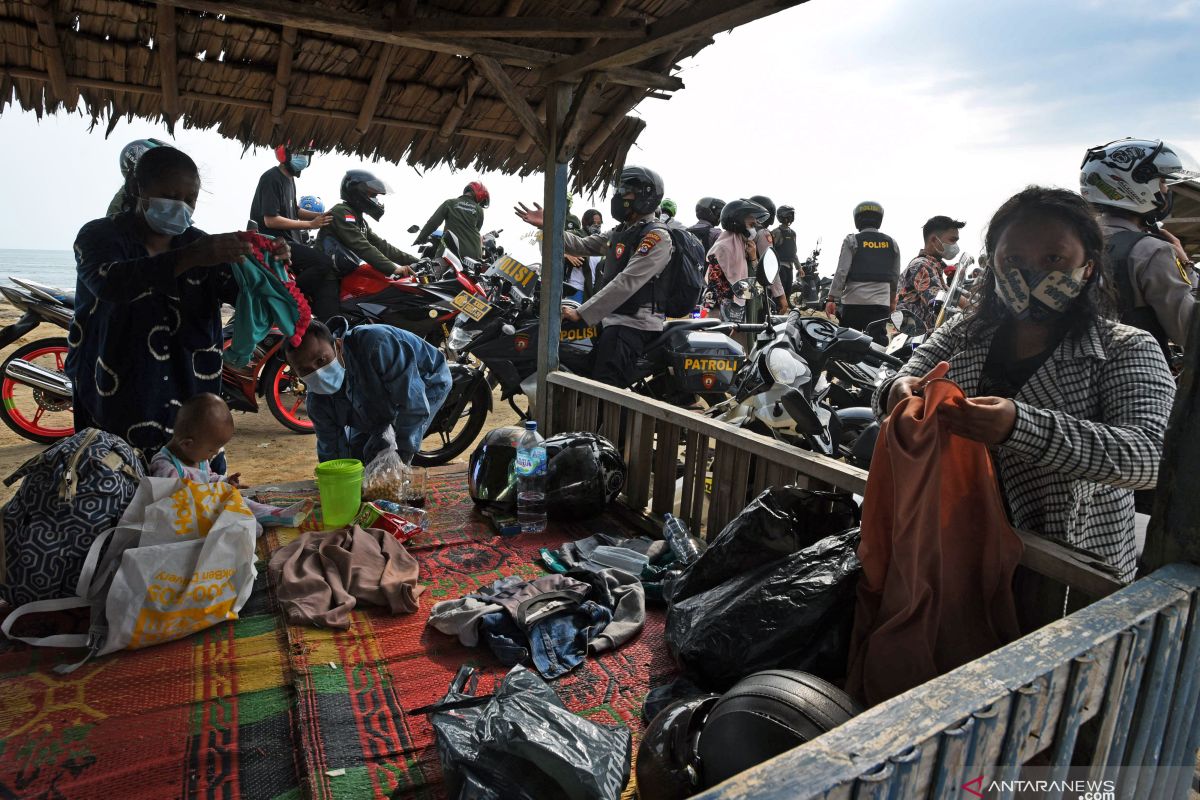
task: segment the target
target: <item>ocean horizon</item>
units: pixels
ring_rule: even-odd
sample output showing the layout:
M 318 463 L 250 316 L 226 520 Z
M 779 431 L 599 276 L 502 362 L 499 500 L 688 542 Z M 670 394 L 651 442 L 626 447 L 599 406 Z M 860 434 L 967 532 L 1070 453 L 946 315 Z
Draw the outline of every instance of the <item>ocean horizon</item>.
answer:
M 5 249 L 0 249 L 0 283 L 9 284 L 8 277 L 14 277 L 32 280 L 64 290 L 71 290 L 75 289 L 76 273 L 74 254 L 71 250 Z

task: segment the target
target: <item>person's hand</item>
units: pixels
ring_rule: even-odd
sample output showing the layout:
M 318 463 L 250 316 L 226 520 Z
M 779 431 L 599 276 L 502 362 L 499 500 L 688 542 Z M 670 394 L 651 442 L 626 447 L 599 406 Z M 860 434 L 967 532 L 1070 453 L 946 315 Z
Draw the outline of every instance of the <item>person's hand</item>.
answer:
M 272 243 L 271 250 L 272 254 L 283 261 L 290 261 L 291 257 L 291 252 L 287 239 L 279 238 Z
M 582 266 L 584 262 L 584 258 L 580 256 L 566 255 L 565 257 L 568 263 L 577 268 Z
M 897 295 L 892 295 L 890 302 L 890 311 L 893 312 L 897 309 Z
M 225 481 L 232 486 L 239 489 L 244 488 L 241 482 L 241 474 L 239 472 L 226 476 Z
M 782 295 L 777 298 L 778 313 L 783 316 L 789 312 L 789 304 L 786 295 Z
M 991 446 L 1000 444 L 1007 440 L 1011 434 L 1016 420 L 1016 404 L 1012 399 L 996 397 L 979 397 L 975 398 L 961 398 L 954 402 L 946 404 L 940 411 L 940 417 L 943 423 L 953 434 Z
M 825 311 L 826 315 L 832 318 L 837 318 L 837 304 L 833 301 L 827 301 L 825 307 Z
M 1175 252 L 1176 258 L 1185 263 L 1191 260 L 1188 256 L 1179 238 L 1175 235 L 1165 228 L 1159 228 L 1159 235 L 1160 237 L 1170 243 Z
M 746 258 L 752 262 L 758 260 L 758 254 L 756 244 L 753 240 L 747 239 L 745 248 Z
M 581 322 L 582 318 L 577 309 L 567 306 L 563 306 L 561 310 L 562 319 L 572 322 Z
M 181 249 L 177 273 L 197 267 L 205 267 L 237 261 L 253 252 L 250 242 L 243 241 L 237 233 L 205 235 Z
M 307 221 L 307 227 L 310 229 L 318 229 L 326 226 L 331 223 L 333 218 L 331 214 L 327 213 L 317 216 Z
M 414 273 L 410 266 L 402 265 L 397 265 L 392 274 L 392 278 L 401 278 L 410 276 Z
M 529 224 L 538 228 L 542 228 L 544 223 L 544 214 L 541 205 L 535 202 L 533 209 L 528 208 L 522 202 L 513 208 L 516 215 Z
M 893 380 L 884 408 L 885 414 L 890 414 L 896 405 L 902 401 L 917 394 L 925 384 L 931 381 L 945 377 L 949 370 L 949 363 L 941 362 L 924 377 L 912 376 L 901 376 Z

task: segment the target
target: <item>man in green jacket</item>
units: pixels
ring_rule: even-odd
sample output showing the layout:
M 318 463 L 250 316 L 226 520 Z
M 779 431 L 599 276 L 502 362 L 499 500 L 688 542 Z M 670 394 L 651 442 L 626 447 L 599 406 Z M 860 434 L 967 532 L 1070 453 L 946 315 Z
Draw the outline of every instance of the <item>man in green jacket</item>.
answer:
M 349 170 L 341 182 L 340 194 L 342 201 L 330 209 L 332 222 L 321 231 L 319 238 L 322 248 L 333 257 L 342 272 L 342 260 L 338 258 L 337 248 L 325 240 L 331 238 L 348 250 L 359 262 L 365 262 L 384 275 L 392 277 L 401 277 L 412 273 L 407 265 L 417 262 L 418 258 L 392 245 L 370 229 L 365 217 L 370 216 L 377 220 L 384 214 L 384 207 L 379 197 L 388 193 L 387 185 L 367 170 Z
M 465 187 L 461 196 L 447 200 L 437 209 L 417 236 L 416 244 L 422 244 L 428 241 L 431 233 L 444 224 L 447 234 L 452 234 L 457 241 L 457 252 L 459 256 L 482 260 L 482 242 L 480 232 L 483 226 L 484 211 L 489 205 L 490 197 L 486 188 L 481 182 L 475 181 Z M 444 236 L 442 241 L 448 243 L 450 237 Z

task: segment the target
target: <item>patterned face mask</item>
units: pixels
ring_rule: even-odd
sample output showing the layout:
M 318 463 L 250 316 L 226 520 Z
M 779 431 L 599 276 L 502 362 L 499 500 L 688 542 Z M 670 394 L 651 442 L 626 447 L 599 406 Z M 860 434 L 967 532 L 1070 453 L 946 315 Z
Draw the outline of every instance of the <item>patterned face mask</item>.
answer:
M 1000 266 L 996 267 L 996 289 L 998 300 L 1018 319 L 1031 319 L 1037 321 L 1045 321 L 1063 313 L 1082 292 L 1085 284 L 1089 262 L 1082 267 L 1069 271 L 1058 270 L 1052 271 Z

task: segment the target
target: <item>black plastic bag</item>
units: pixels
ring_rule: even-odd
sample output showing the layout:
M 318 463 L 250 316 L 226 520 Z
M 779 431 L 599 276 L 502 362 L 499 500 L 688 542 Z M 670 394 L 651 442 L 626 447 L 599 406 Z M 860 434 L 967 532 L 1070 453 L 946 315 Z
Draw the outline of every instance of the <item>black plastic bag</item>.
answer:
M 849 494 L 812 491 L 791 486 L 768 489 L 757 497 L 712 540 L 700 558 L 685 570 L 673 587 L 671 595 L 676 602 L 685 599 L 796 552 L 826 537 L 858 526 L 861 514 L 858 506 Z
M 631 739 L 629 729 L 597 725 L 567 710 L 550 687 L 536 674 L 518 665 L 504 677 L 489 700 L 472 705 L 475 698 L 463 691 L 462 671 L 443 701 L 432 709 L 437 745 L 449 796 L 461 800 L 547 800 L 558 797 L 573 800 L 618 800 L 630 775 Z
M 673 597 L 667 616 L 666 638 L 673 657 L 703 688 L 721 691 L 747 675 L 769 668 L 790 668 L 809 672 L 835 682 L 844 676 L 860 564 L 856 555 L 860 531 L 855 528 L 824 538 L 785 557 L 763 565 L 702 592 L 681 599 Z

